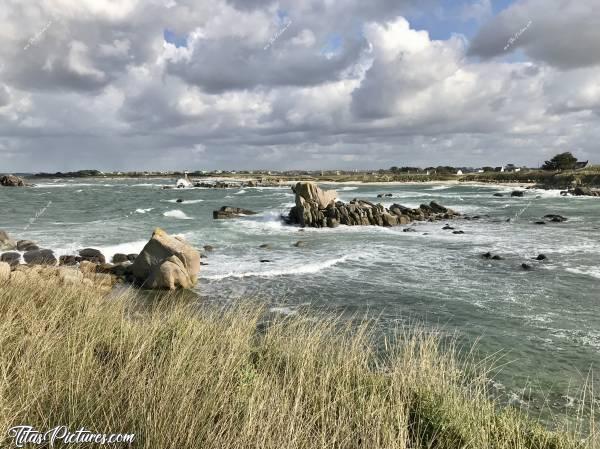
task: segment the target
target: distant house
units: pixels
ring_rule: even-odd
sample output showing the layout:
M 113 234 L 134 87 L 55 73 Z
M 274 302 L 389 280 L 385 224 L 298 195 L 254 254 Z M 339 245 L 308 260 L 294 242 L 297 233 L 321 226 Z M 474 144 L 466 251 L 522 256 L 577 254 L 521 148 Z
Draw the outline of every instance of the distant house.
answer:
M 457 176 L 463 175 L 463 171 L 459 169 L 456 173 Z
M 504 171 L 509 172 L 520 172 L 521 170 L 521 168 L 517 167 L 513 164 L 507 164 Z
M 574 169 L 577 170 L 585 168 L 588 164 L 589 161 L 580 162 L 576 162 L 575 165 Z

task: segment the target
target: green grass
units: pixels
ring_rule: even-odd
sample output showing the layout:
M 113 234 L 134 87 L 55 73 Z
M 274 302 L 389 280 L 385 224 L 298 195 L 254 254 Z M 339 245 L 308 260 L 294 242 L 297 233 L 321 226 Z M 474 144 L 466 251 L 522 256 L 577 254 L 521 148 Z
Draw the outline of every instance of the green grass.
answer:
M 108 298 L 93 290 L 45 284 L 0 284 L 0 431 L 25 423 L 44 430 L 60 425 L 106 433 L 135 433 L 135 448 L 338 448 L 343 449 L 454 448 L 593 448 L 598 441 L 593 435 L 582 441 L 577 438 L 579 429 L 590 434 L 592 422 L 584 428 L 551 432 L 513 409 L 499 409 L 486 392 L 486 373 L 474 365 L 465 366 L 451 347 L 443 347 L 433 334 L 418 330 L 385 342 L 385 351 L 375 350 L 376 342 L 368 323 L 345 324 L 334 319 L 302 314 L 265 323 L 263 309 L 251 304 L 223 309 L 200 307 L 175 294 L 155 303 L 142 303 L 131 290 Z M 0 440 L 0 448 L 12 446 Z

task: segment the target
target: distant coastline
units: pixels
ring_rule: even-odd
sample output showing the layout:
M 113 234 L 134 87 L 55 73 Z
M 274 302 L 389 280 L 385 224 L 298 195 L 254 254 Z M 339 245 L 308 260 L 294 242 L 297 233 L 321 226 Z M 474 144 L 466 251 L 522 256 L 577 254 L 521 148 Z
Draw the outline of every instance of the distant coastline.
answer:
M 546 189 L 565 189 L 576 187 L 600 188 L 600 166 L 592 166 L 581 170 L 551 171 L 536 169 L 507 172 L 490 171 L 460 174 L 450 173 L 400 173 L 387 170 L 353 172 L 295 171 L 276 172 L 272 171 L 233 171 L 189 172 L 191 178 L 203 180 L 223 180 L 247 182 L 252 181 L 274 184 L 288 185 L 300 181 L 311 181 L 323 183 L 348 184 L 354 183 L 359 184 L 385 185 L 423 183 L 431 184 L 448 183 L 462 183 L 535 186 Z M 183 176 L 185 172 L 118 172 L 104 173 L 97 170 L 83 170 L 74 172 L 42 173 L 23 173 L 19 175 L 32 179 L 47 178 L 133 179 L 170 179 Z

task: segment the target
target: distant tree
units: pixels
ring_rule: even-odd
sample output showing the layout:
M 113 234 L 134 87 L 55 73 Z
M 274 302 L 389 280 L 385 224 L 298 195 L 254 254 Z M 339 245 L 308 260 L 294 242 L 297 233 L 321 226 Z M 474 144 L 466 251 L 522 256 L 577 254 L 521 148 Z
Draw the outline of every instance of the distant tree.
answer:
M 436 168 L 437 172 L 442 173 L 455 173 L 457 169 L 451 166 L 439 166 L 437 167 Z
M 545 161 L 542 167 L 543 170 L 567 170 L 575 168 L 577 160 L 570 152 L 567 152 L 556 155 L 549 161 Z
M 397 166 L 392 166 L 390 169 L 391 172 L 394 173 L 398 172 L 398 170 L 399 170 Z
M 486 166 L 481 168 L 484 170 L 482 171 L 487 172 L 492 172 L 494 171 L 494 167 Z

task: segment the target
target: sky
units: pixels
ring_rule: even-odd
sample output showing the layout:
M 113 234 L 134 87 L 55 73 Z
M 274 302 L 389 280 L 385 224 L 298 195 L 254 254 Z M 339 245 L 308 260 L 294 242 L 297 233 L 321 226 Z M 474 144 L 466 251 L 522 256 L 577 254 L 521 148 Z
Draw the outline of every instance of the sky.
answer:
M 581 160 L 600 163 L 600 0 L 4 0 L 0 1 L 0 172 L 65 171 L 83 169 L 118 170 L 306 169 L 373 169 L 394 166 L 496 166 L 508 163 L 535 167 L 559 152 L 570 151 Z

